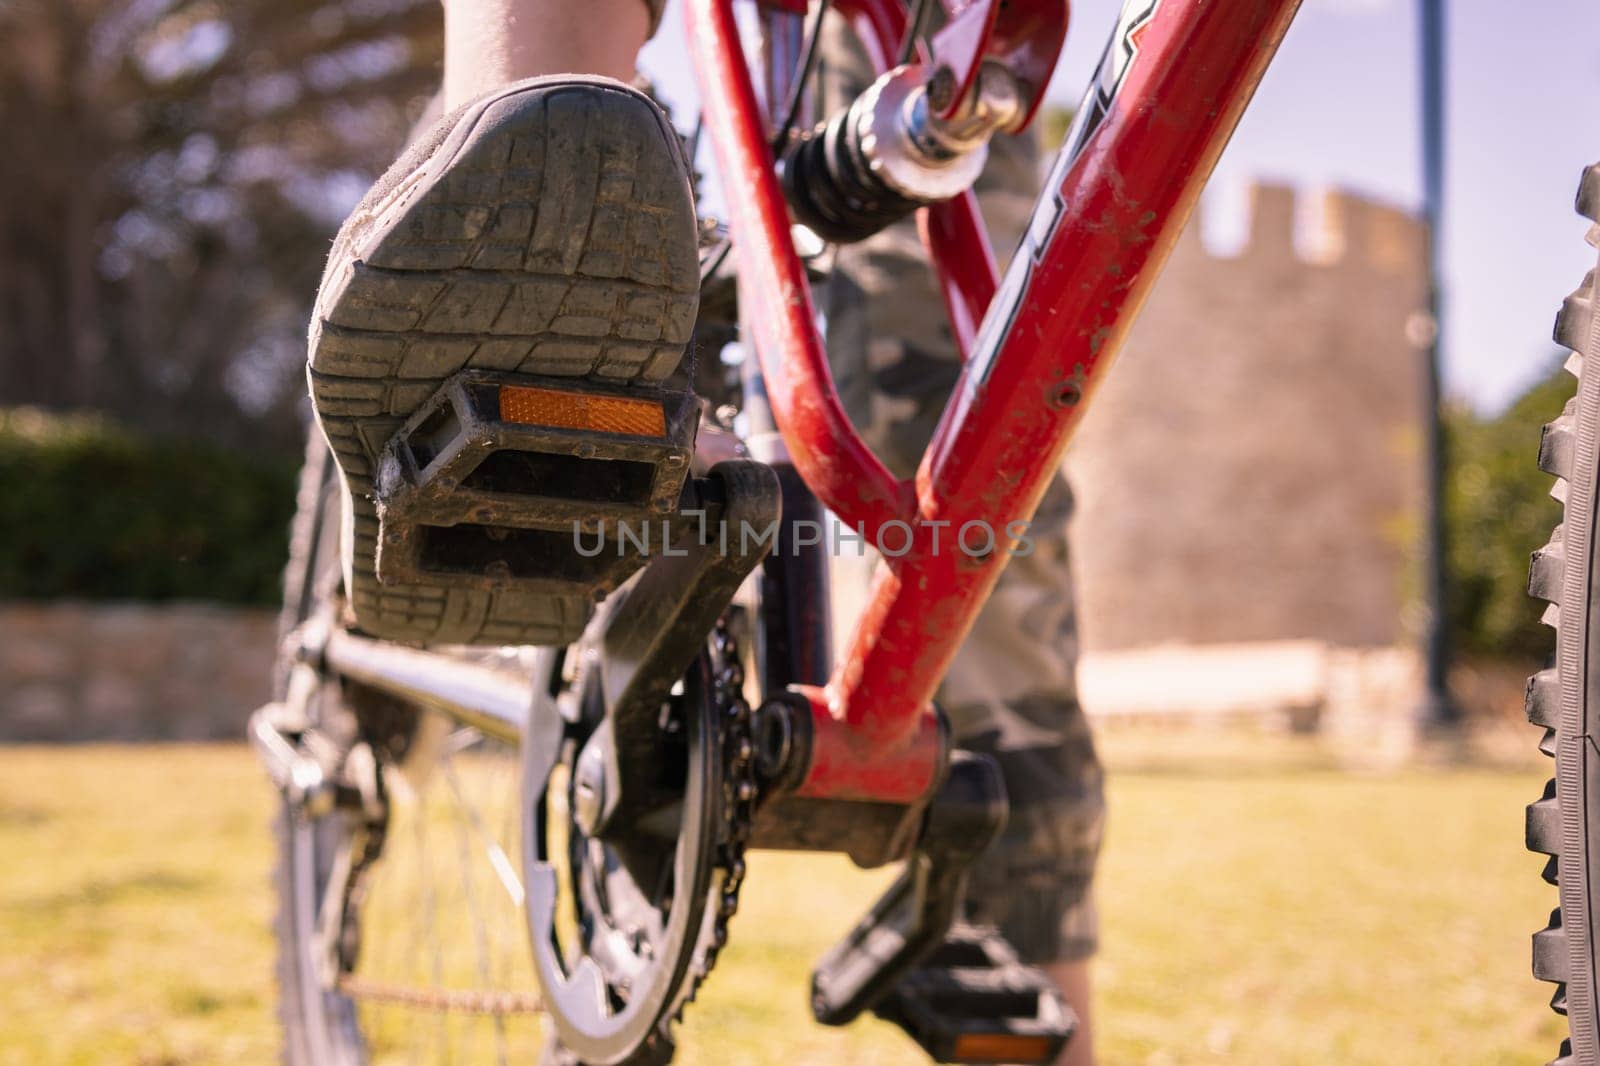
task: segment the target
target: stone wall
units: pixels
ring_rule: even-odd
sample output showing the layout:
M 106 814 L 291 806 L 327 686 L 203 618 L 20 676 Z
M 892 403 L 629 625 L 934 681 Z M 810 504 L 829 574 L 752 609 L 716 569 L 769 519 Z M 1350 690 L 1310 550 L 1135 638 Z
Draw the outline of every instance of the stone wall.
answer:
M 129 605 L 61 603 L 38 604 L 0 604 L 0 741 L 206 740 L 242 738 L 246 716 L 268 698 L 276 627 L 276 612 L 195 604 Z
M 1265 186 L 1253 190 L 1249 241 L 1236 257 L 1213 256 L 1201 243 L 1197 220 L 1182 237 L 1106 385 L 1097 395 L 1066 460 L 1079 500 L 1074 535 L 1085 645 L 1091 652 L 1166 644 L 1200 644 L 1309 639 L 1346 647 L 1389 647 L 1410 640 L 1405 621 L 1415 588 L 1413 555 L 1422 485 L 1422 351 L 1414 342 L 1424 301 L 1423 229 L 1415 219 L 1397 210 L 1341 193 L 1298 201 L 1288 188 Z

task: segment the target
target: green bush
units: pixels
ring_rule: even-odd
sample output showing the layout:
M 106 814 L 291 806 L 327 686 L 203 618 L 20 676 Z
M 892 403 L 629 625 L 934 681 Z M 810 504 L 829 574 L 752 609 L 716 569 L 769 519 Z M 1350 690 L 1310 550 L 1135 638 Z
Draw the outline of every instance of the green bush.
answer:
M 161 600 L 196 599 L 262 605 L 277 603 L 295 494 L 296 460 L 281 454 L 253 455 L 198 442 L 140 437 L 96 417 L 48 415 L 28 408 L 0 412 L 0 598 L 23 599 L 61 598 Z
M 1526 589 L 1530 553 L 1544 544 L 1561 516 L 1560 505 L 1548 495 L 1554 480 L 1536 467 L 1541 426 L 1557 417 L 1574 391 L 1574 379 L 1557 367 L 1498 416 L 1484 419 L 1465 409 L 1450 410 L 1445 421 L 1448 463 L 1445 492 L 1450 588 L 1449 612 L 1456 647 L 1464 653 L 1496 658 L 1545 659 L 1552 648 L 1551 630 L 1539 624 L 1540 606 L 1529 598 Z
M 95 417 L 48 415 L 28 408 L 0 412 L 0 599 L 196 599 L 266 606 L 278 602 L 298 458 L 276 453 L 254 455 L 203 443 L 139 436 Z M 1541 425 L 1556 417 L 1573 391 L 1572 378 L 1557 368 L 1498 416 L 1486 418 L 1455 408 L 1445 416 L 1449 466 L 1445 486 L 1451 622 L 1456 648 L 1471 655 L 1543 659 L 1552 641 L 1525 589 L 1529 554 L 1546 541 L 1561 512 L 1549 495 L 1552 480 L 1535 466 Z

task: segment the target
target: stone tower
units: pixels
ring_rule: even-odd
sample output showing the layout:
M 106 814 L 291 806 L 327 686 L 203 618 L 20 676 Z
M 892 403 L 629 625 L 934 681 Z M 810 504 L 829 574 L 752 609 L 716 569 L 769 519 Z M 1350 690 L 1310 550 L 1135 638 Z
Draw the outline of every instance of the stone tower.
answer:
M 1260 185 L 1252 190 L 1248 243 L 1235 257 L 1215 257 L 1202 245 L 1196 220 L 1181 239 L 1108 381 L 1095 400 L 1066 460 L 1079 500 L 1074 536 L 1084 642 L 1091 653 L 1167 645 L 1236 645 L 1288 640 L 1313 641 L 1331 648 L 1392 648 L 1411 639 L 1407 618 L 1417 585 L 1414 545 L 1420 530 L 1423 352 L 1414 338 L 1426 324 L 1422 225 L 1404 212 L 1341 192 L 1300 199 L 1288 188 Z

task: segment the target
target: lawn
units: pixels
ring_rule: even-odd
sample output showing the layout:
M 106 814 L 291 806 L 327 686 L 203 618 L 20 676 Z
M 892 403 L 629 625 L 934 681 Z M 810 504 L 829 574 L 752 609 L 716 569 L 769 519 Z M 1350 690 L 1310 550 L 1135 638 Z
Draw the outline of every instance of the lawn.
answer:
M 1527 977 L 1528 937 L 1555 900 L 1521 845 L 1523 808 L 1541 783 L 1538 769 L 1415 770 L 1377 777 L 1342 774 L 1305 758 L 1147 758 L 1143 741 L 1110 744 L 1112 824 L 1100 882 L 1104 945 L 1097 1002 L 1103 1063 L 1238 1063 L 1252 1064 L 1544 1063 L 1559 1042 L 1560 1021 L 1545 1008 L 1549 990 Z M 233 747 L 47 748 L 0 748 L 0 1003 L 0 1064 L 276 1062 L 269 930 L 270 796 L 245 749 Z M 811 1024 L 803 993 L 809 963 L 858 915 L 884 880 L 833 858 L 763 854 L 754 859 L 730 946 L 682 1031 L 681 1062 L 696 1064 L 887 1064 L 921 1062 L 898 1032 L 873 1021 L 831 1031 Z

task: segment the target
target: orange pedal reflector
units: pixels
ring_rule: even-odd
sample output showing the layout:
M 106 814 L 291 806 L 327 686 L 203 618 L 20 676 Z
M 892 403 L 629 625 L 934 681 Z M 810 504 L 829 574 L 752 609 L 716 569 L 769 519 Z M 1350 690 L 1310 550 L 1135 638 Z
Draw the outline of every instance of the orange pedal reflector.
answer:
M 508 385 L 498 388 L 500 419 L 505 422 L 556 428 L 578 429 L 661 438 L 666 436 L 666 417 L 660 404 L 649 400 L 575 393 L 537 387 Z
M 968 1033 L 957 1037 L 952 1048 L 952 1058 L 957 1061 L 1029 1064 L 1047 1062 L 1051 1058 L 1052 1042 L 1048 1037 L 1030 1035 L 995 1033 Z

